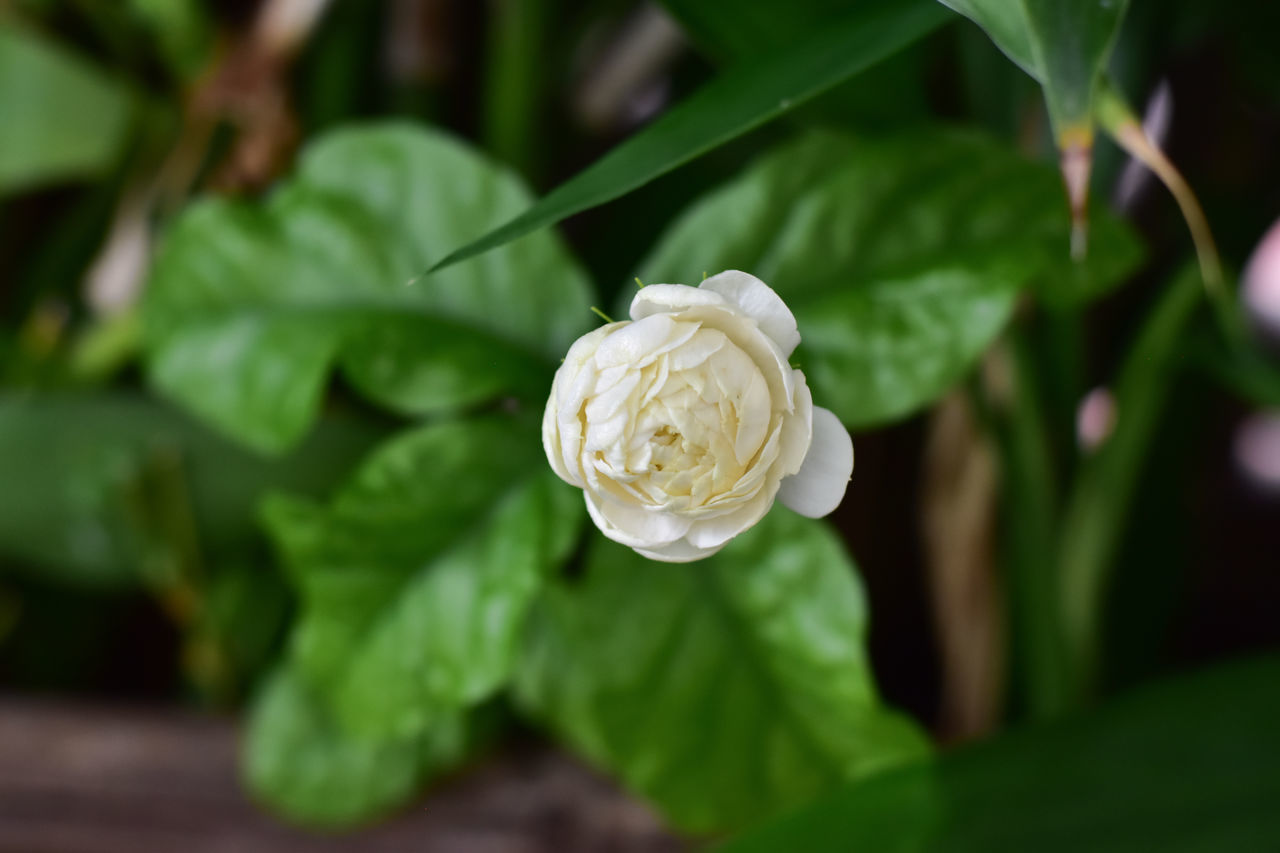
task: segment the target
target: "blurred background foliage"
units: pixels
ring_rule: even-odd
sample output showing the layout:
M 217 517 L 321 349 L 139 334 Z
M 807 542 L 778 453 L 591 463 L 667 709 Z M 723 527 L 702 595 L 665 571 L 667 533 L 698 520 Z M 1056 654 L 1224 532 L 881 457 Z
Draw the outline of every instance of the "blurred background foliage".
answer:
M 768 2 L 568 0 L 258 2 L 13 0 L 0 6 L 0 671 L 5 690 L 184 704 L 245 714 L 245 783 L 271 809 L 309 826 L 344 827 L 376 819 L 417 796 L 430 781 L 517 733 L 545 731 L 652 803 L 673 827 L 694 834 L 734 833 L 819 798 L 739 843 L 743 849 L 832 848 L 1048 849 L 1068 836 L 1093 849 L 1253 849 L 1275 842 L 1275 657 L 1187 677 L 1182 671 L 1277 649 L 1280 485 L 1239 453 L 1243 432 L 1280 403 L 1276 332 L 1243 315 L 1233 295 L 1209 307 L 1179 207 L 1094 125 L 1099 86 L 1121 91 L 1200 196 L 1231 281 L 1280 211 L 1280 7 L 1264 2 Z M 688 282 L 730 267 L 767 280 L 795 310 L 805 342 L 795 356 L 820 401 L 852 428 L 859 461 L 845 504 L 828 523 L 777 511 L 719 556 L 691 567 L 649 564 L 586 526 L 579 497 L 545 471 L 535 425 L 554 369 L 599 305 L 621 318 L 638 280 Z M 1071 232 L 1088 216 L 1088 255 L 1071 262 Z

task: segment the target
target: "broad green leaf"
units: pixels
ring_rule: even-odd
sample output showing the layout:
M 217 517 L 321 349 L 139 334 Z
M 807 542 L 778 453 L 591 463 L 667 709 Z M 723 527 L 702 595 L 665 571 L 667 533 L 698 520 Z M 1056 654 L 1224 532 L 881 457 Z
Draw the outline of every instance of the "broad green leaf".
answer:
M 555 235 L 536 233 L 491 255 L 428 278 L 415 278 L 433 253 L 524 208 L 529 198 L 517 179 L 445 135 L 393 123 L 333 132 L 307 150 L 292 181 L 262 205 L 210 199 L 194 206 L 176 223 L 159 254 L 145 305 L 151 377 L 161 390 L 225 431 L 259 449 L 276 451 L 296 443 L 314 419 L 331 369 L 336 366 L 367 397 L 400 413 L 419 415 L 455 409 L 506 394 L 542 395 L 563 352 L 590 324 L 588 285 Z
M 1139 690 L 1083 717 L 1023 730 L 945 754 L 936 763 L 887 772 L 853 784 L 724 847 L 725 853 L 888 851 L 1087 851 L 1102 853 L 1154 850 L 1182 853 L 1276 849 L 1280 844 L 1280 774 L 1275 773 L 1280 757 L 1280 660 L 1272 657 L 1224 666 Z
M 168 546 L 174 539 L 192 536 L 189 524 L 194 519 L 196 543 L 207 556 L 242 551 L 259 540 L 253 504 L 270 486 L 314 494 L 331 488 L 378 438 L 381 432 L 354 422 L 330 419 L 293 453 L 269 463 L 241 449 L 165 405 L 126 394 L 53 394 L 0 397 L 0 557 L 68 582 L 94 585 L 138 582 L 170 559 Z
M 268 681 L 253 707 L 245 743 L 244 775 L 251 792 L 269 808 L 297 822 L 313 826 L 337 828 L 372 819 L 407 801 L 429 777 L 453 767 L 467 755 L 472 736 L 468 719 L 459 714 L 438 721 L 431 731 L 396 739 L 376 740 L 352 738 L 337 726 L 304 679 L 284 668 Z
M 834 534 L 821 524 L 777 507 L 766 519 L 715 556 L 693 566 L 653 563 L 620 546 L 598 538 L 581 582 L 551 588 L 540 602 L 517 683 L 519 701 L 595 762 L 620 776 L 630 788 L 655 802 L 674 825 L 692 832 L 738 828 L 857 776 L 924 755 L 927 749 L 917 729 L 879 704 L 864 648 L 867 614 L 854 567 Z
M 776 150 L 734 181 L 701 200 L 675 222 L 637 272 L 642 281 L 697 283 L 703 275 L 735 268 L 756 274 L 779 292 L 797 316 L 803 343 L 794 358 L 814 388 L 815 398 L 852 426 L 870 426 L 905 416 L 932 401 L 962 376 L 1004 326 L 1021 286 L 1032 285 L 1050 302 L 1082 302 L 1116 283 L 1140 257 L 1135 241 L 1116 220 L 1100 215 L 1094 251 L 1083 266 L 1063 261 L 1069 226 L 1056 174 L 977 136 L 939 131 L 870 143 L 835 134 L 813 134 Z
M 133 107 L 133 98 L 122 84 L 37 34 L 0 19 L 0 103 L 3 107 L 3 129 L 0 133 L 0 195 L 55 181 L 91 177 L 109 169 L 123 151 Z
M 830 25 L 773 53 L 738 64 L 512 220 L 474 239 L 435 264 L 435 272 L 500 246 L 534 230 L 619 197 L 762 124 L 882 60 L 938 26 L 947 16 L 927 0 L 869 0 Z
M 939 0 L 945 5 L 966 16 L 982 27 L 1007 56 L 1042 84 L 1052 120 L 1059 137 L 1070 128 L 1091 128 L 1094 92 L 1108 60 L 1127 6 L 1126 0 L 955 0 Z
M 378 450 L 328 508 L 282 497 L 267 504 L 267 520 L 302 597 L 302 613 L 291 644 L 295 662 L 330 702 L 338 719 L 352 732 L 385 737 L 423 730 L 457 710 L 485 700 L 504 684 L 512 669 L 527 611 L 549 568 L 564 559 L 573 543 L 583 510 L 580 496 L 545 471 L 536 437 L 516 423 L 494 418 L 434 425 L 407 434 Z

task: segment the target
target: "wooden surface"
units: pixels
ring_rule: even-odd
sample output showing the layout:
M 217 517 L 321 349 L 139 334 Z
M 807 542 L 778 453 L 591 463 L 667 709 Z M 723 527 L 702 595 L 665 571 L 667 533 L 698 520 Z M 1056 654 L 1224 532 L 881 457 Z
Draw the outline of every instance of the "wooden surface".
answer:
M 591 851 L 657 852 L 683 849 L 645 808 L 575 761 L 542 747 L 526 747 L 500 755 L 441 785 L 403 813 L 368 830 L 345 836 L 318 836 L 289 827 L 262 812 L 246 798 L 237 781 L 235 729 L 230 721 L 147 710 L 101 709 L 8 699 L 0 702 L 0 851 L 18 853 L 149 853 L 153 851 L 192 853 L 294 853 L 298 851 L 413 851 L 417 853 L 587 853 Z

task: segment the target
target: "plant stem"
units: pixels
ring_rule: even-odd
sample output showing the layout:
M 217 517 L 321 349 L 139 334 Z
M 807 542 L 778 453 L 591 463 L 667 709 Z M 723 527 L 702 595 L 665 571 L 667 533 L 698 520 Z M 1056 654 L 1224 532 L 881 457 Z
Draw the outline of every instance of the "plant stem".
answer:
M 539 163 L 536 127 L 539 110 L 545 61 L 542 50 L 549 9 L 547 0 L 492 0 L 489 4 L 488 62 L 483 133 L 486 147 L 493 155 L 519 171 L 528 179 L 536 180 Z
M 1030 716 L 1034 719 L 1050 718 L 1064 709 L 1067 666 L 1059 617 L 1054 561 L 1057 482 L 1043 411 L 1043 398 L 1026 336 L 1017 330 L 1010 335 L 1008 355 L 1014 383 L 1006 424 L 999 436 L 1004 473 L 1003 505 L 1005 555 L 1012 608 L 1010 623 L 1015 633 L 1015 660 Z
M 1119 375 L 1115 389 L 1117 420 L 1113 433 L 1091 458 L 1084 462 L 1065 507 L 1058 550 L 1062 624 L 1069 665 L 1065 710 L 1087 704 L 1095 691 L 1100 668 L 1100 639 L 1104 593 L 1112 563 L 1153 430 L 1166 399 L 1178 364 L 1183 333 L 1198 303 L 1200 285 L 1193 269 L 1185 270 L 1175 278 L 1147 319 Z

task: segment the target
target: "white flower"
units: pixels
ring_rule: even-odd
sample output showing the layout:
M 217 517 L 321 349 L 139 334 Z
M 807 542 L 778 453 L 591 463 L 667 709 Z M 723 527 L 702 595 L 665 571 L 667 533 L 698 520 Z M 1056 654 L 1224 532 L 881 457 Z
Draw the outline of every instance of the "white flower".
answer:
M 565 481 L 583 489 L 590 516 L 605 535 L 656 561 L 685 562 L 709 556 L 764 517 L 776 497 L 798 513 L 817 518 L 831 512 L 841 501 L 853 468 L 852 440 L 832 412 L 814 405 L 803 374 L 787 362 L 800 340 L 795 319 L 780 297 L 759 279 L 732 269 L 705 280 L 700 287 L 661 283 L 642 287 L 631 304 L 631 321 L 610 323 L 574 342 L 554 379 L 543 422 L 543 445 L 553 470 Z

